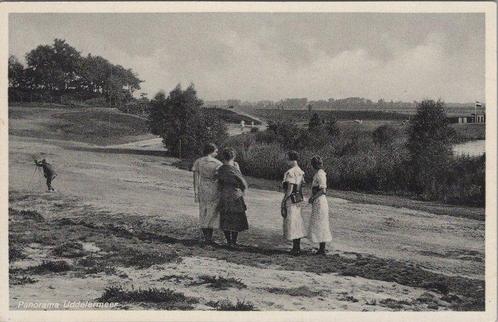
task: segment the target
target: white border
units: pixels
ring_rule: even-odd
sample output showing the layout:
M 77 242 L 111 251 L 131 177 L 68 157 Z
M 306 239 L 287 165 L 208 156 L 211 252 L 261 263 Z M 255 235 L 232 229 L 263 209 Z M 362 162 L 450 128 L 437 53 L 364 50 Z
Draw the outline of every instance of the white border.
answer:
M 496 3 L 492 2 L 309 2 L 290 3 L 280 2 L 151 2 L 90 2 L 70 3 L 56 2 L 32 3 L 0 3 L 0 40 L 2 47 L 0 54 L 0 101 L 2 107 L 0 113 L 0 181 L 0 321 L 113 321 L 287 321 L 337 321 L 341 320 L 368 321 L 496 321 L 497 295 L 497 269 L 496 264 L 497 254 L 496 185 L 497 117 L 496 104 L 497 100 L 496 61 Z M 116 13 L 145 12 L 342 12 L 429 13 L 485 13 L 486 28 L 486 151 L 486 270 L 486 311 L 482 312 L 333 312 L 251 312 L 143 311 L 8 311 L 8 252 L 7 248 L 8 236 L 8 144 L 7 71 L 8 49 L 8 13 L 40 13 L 42 12 L 74 13 L 81 12 L 93 13 L 100 12 Z

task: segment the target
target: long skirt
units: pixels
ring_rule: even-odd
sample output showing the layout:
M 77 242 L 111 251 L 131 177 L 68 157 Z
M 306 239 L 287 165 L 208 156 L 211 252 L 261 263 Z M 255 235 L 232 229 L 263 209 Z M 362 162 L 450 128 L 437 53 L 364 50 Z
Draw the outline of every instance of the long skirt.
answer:
M 312 242 L 318 243 L 325 242 L 329 242 L 333 239 L 330 230 L 329 213 L 329 209 L 326 196 L 322 195 L 315 200 L 312 205 L 312 209 L 309 228 L 308 237 Z
M 248 229 L 248 222 L 247 217 L 245 212 L 229 212 L 222 211 L 220 214 L 220 229 L 224 231 L 229 231 L 240 232 Z
M 202 180 L 199 186 L 199 219 L 200 227 L 203 228 L 219 229 L 220 221 L 220 216 L 219 212 L 217 208 L 219 198 L 217 190 L 217 185 L 215 181 Z
M 291 200 L 287 200 L 286 206 L 287 210 L 287 215 L 285 219 L 284 217 L 283 224 L 283 235 L 287 240 L 291 240 L 305 237 L 307 235 L 306 232 L 304 222 L 302 216 L 302 209 L 303 203 L 292 204 Z
M 200 227 L 202 228 L 219 229 L 220 223 L 220 215 L 217 209 L 217 202 L 199 202 L 199 217 Z

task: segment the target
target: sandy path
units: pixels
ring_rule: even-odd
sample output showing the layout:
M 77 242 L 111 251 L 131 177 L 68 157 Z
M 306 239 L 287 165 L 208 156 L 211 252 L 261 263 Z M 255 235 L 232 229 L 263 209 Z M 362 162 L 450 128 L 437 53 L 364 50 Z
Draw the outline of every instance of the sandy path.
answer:
M 32 139 L 11 136 L 9 168 L 11 190 L 22 191 L 43 189 L 42 178 L 35 176 L 34 184 L 28 185 L 34 168 L 30 156 L 44 151 L 46 159 L 55 164 L 59 174 L 54 184 L 62 195 L 77 198 L 97 208 L 116 213 L 144 216 L 158 216 L 172 223 L 196 222 L 197 206 L 192 202 L 191 173 L 170 166 L 175 160 L 162 157 L 100 153 L 69 150 L 55 144 L 43 143 Z M 438 272 L 483 279 L 484 269 L 484 222 L 432 214 L 425 212 L 393 207 L 354 203 L 330 197 L 331 215 L 331 227 L 334 238 L 331 246 L 335 252 L 356 252 L 370 254 L 380 257 L 411 261 Z M 281 196 L 276 192 L 260 190 L 250 190 L 247 195 L 249 226 L 259 229 L 257 236 L 250 231 L 241 235 L 241 242 L 257 246 L 272 245 L 277 248 L 286 249 L 290 245 L 281 239 L 281 220 L 278 209 Z M 304 248 L 315 247 L 304 240 Z M 305 217 L 309 216 L 310 209 L 306 208 Z

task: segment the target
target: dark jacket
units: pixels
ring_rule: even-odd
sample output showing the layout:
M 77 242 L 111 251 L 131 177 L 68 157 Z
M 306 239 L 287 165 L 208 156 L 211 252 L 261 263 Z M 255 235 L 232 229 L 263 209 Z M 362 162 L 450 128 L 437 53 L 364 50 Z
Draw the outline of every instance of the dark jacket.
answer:
M 41 167 L 43 168 L 44 176 L 47 177 L 53 177 L 57 174 L 56 173 L 53 167 L 50 163 L 46 162 L 39 161 L 35 161 L 36 166 Z

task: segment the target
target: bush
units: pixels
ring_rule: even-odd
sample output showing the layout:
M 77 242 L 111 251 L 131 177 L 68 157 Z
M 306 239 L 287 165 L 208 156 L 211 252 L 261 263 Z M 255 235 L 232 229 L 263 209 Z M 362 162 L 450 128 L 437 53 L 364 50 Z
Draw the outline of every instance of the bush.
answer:
M 136 99 L 126 103 L 118 105 L 118 109 L 122 112 L 137 115 L 147 115 L 148 111 L 148 101 L 143 99 L 139 100 L 136 100 Z
M 275 179 L 281 179 L 282 175 L 287 169 L 285 162 L 285 150 L 277 143 L 270 144 L 258 144 L 245 151 L 240 146 L 236 147 L 237 153 L 237 162 L 238 162 L 242 172 L 246 175 L 262 178 Z
M 221 276 L 217 276 L 201 275 L 198 282 L 194 282 L 190 285 L 200 285 L 207 284 L 211 288 L 222 290 L 226 290 L 230 288 L 235 288 L 242 289 L 248 287 L 238 279 L 232 278 L 226 278 Z
M 225 300 L 217 301 L 210 301 L 206 304 L 213 307 L 217 310 L 222 311 L 250 311 L 255 310 L 255 306 L 250 302 L 247 302 L 239 300 L 234 304 L 230 300 L 226 299 Z
M 372 134 L 373 140 L 376 144 L 383 145 L 389 145 L 393 143 L 395 139 L 398 134 L 398 130 L 392 126 L 388 125 L 383 125 L 376 128 Z
M 462 204 L 476 206 L 484 206 L 485 202 L 485 155 L 478 157 L 470 157 L 466 156 L 453 158 L 444 172 L 444 180 L 438 182 L 438 197 L 444 201 L 453 204 Z
M 87 105 L 95 107 L 103 107 L 107 106 L 107 103 L 105 98 L 103 97 L 94 97 L 96 98 L 91 98 L 84 101 L 84 104 Z
M 425 131 L 433 136 L 426 145 L 412 144 L 406 144 L 406 136 L 400 134 L 400 130 L 388 125 L 379 127 L 370 135 L 365 135 L 364 129 L 352 128 L 351 130 L 329 135 L 326 124 L 321 126 L 315 119 L 311 130 L 299 128 L 292 122 L 270 122 L 267 131 L 236 136 L 225 141 L 225 145 L 235 148 L 238 153 L 237 159 L 243 173 L 250 176 L 269 179 L 281 180 L 284 173 L 288 168 L 285 161 L 287 151 L 291 149 L 300 151 L 299 165 L 305 172 L 305 180 L 310 183 L 314 172 L 310 164 L 311 157 L 316 154 L 320 155 L 323 159 L 329 187 L 338 189 L 371 192 L 383 192 L 404 195 L 418 196 L 426 200 L 437 200 L 449 203 L 483 207 L 485 192 L 485 157 L 473 158 L 466 157 L 454 158 L 447 154 L 450 131 L 440 130 L 437 125 L 425 130 L 415 129 L 421 133 L 415 134 L 412 127 L 411 135 L 421 135 Z M 430 173 L 418 173 L 421 167 L 414 167 L 414 159 L 417 165 L 423 165 L 423 161 L 432 162 L 437 172 L 431 169 Z M 425 177 L 430 186 L 423 185 L 423 190 L 414 189 L 413 179 Z M 433 160 L 431 151 L 444 152 L 441 160 Z M 414 148 L 420 148 L 420 154 L 414 154 Z M 438 109 L 439 120 L 445 122 Z
M 133 290 L 125 290 L 121 287 L 113 286 L 106 288 L 101 297 L 96 300 L 102 302 L 134 303 L 152 303 L 160 305 L 161 308 L 166 309 L 174 309 L 189 310 L 193 308 L 190 304 L 199 302 L 195 298 L 187 297 L 183 294 L 169 289 L 163 289 L 153 288 Z

